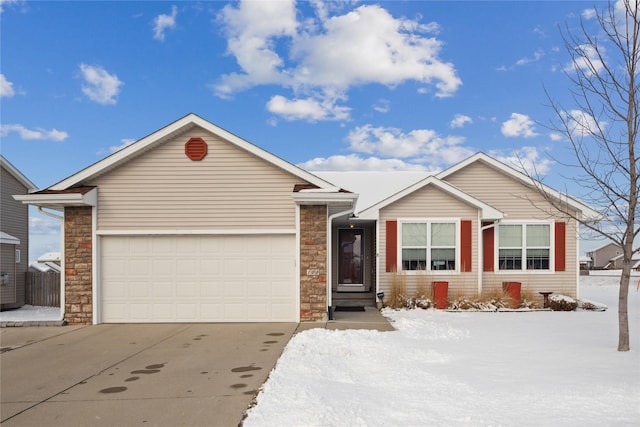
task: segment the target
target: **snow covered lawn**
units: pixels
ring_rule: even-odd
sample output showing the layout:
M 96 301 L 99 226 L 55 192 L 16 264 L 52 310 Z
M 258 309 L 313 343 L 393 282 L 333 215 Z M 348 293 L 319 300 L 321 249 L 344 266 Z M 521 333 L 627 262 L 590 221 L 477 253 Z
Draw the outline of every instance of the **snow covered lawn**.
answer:
M 415 426 L 419 425 L 452 426 L 603 426 L 640 425 L 640 293 L 636 288 L 637 276 L 629 293 L 629 305 L 632 352 L 617 353 L 617 277 L 586 277 L 581 279 L 581 298 L 605 304 L 610 308 L 603 312 L 446 312 L 430 310 L 385 311 L 397 330 L 392 332 L 314 329 L 297 334 L 288 345 L 257 398 L 257 405 L 249 411 L 244 426 Z

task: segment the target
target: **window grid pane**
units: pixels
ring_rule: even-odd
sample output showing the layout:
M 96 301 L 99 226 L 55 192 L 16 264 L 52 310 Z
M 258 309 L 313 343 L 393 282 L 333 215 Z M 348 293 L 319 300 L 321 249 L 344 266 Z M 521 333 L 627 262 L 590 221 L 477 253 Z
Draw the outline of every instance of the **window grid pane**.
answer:
M 502 247 L 522 247 L 522 225 L 499 225 L 499 245 L 502 249 Z
M 534 224 L 532 225 L 527 225 L 526 231 L 527 235 L 526 241 L 527 243 L 527 247 L 550 247 L 550 226 L 547 224 Z
M 426 249 L 402 249 L 402 266 L 403 270 L 426 270 L 427 258 Z
M 499 270 L 522 270 L 522 251 L 519 249 L 499 249 Z
M 402 223 L 402 246 L 406 247 L 409 246 L 423 246 L 423 247 L 427 245 L 427 233 L 426 228 L 427 224 L 423 223 Z
M 431 270 L 455 270 L 455 248 L 449 249 L 431 249 Z
M 431 226 L 431 245 L 435 247 L 443 247 L 441 246 L 455 247 L 455 243 L 456 238 L 455 231 L 455 224 L 451 223 L 432 223 Z

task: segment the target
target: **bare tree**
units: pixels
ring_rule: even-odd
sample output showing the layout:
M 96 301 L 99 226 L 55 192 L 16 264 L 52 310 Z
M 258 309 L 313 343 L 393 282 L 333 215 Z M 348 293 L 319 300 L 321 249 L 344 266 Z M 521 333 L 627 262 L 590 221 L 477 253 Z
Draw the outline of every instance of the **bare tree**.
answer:
M 547 96 L 555 113 L 551 128 L 568 139 L 573 159 L 563 165 L 579 171 L 571 177 L 583 190 L 583 199 L 599 210 L 603 216 L 598 220 L 578 217 L 556 199 L 544 194 L 554 206 L 592 231 L 614 242 L 623 249 L 623 266 L 619 289 L 618 311 L 619 327 L 618 351 L 629 351 L 629 329 L 627 309 L 632 257 L 640 248 L 632 246 L 640 231 L 638 226 L 639 162 L 637 150 L 637 139 L 640 122 L 638 95 L 640 84 L 640 0 L 619 0 L 614 4 L 610 2 L 606 10 L 596 11 L 598 34 L 591 35 L 583 20 L 579 35 L 574 35 L 568 27 L 562 32 L 565 47 L 571 58 L 571 64 L 563 69 L 571 84 L 570 94 L 573 108 L 567 110 L 547 92 Z

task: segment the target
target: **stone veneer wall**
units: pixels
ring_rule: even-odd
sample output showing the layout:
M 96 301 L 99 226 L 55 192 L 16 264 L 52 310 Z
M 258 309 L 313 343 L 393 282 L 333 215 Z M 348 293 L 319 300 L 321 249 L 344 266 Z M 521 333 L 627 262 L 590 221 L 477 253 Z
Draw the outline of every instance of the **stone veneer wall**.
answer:
M 68 324 L 85 325 L 92 324 L 93 311 L 92 300 L 92 207 L 66 207 L 64 218 L 65 273 L 65 312 L 64 319 Z
M 323 205 L 319 206 L 313 205 L 301 205 L 300 211 L 300 321 L 324 321 L 328 320 L 327 293 L 326 285 L 327 275 L 327 207 Z

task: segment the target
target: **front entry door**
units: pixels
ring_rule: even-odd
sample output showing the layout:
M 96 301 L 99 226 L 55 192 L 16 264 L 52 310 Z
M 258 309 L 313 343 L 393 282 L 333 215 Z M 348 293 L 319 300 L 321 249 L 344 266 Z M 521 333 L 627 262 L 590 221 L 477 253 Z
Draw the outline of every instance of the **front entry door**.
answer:
M 348 228 L 350 229 L 339 229 L 338 244 L 339 242 L 338 265 L 338 291 L 364 291 L 364 229 Z

